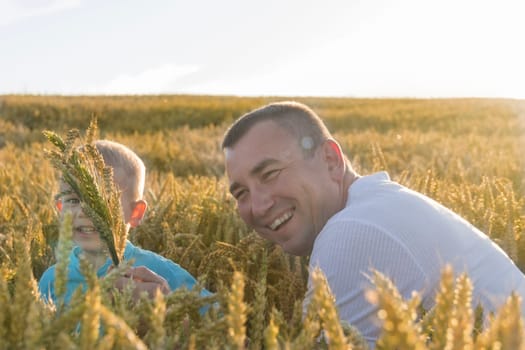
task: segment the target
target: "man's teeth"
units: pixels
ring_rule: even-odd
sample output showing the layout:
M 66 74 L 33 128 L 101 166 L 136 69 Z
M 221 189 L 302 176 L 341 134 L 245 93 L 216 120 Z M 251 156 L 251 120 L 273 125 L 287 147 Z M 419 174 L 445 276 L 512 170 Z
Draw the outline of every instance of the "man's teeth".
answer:
M 276 219 L 270 226 L 270 227 L 272 230 L 276 230 L 279 226 L 288 220 L 292 217 L 292 213 L 291 212 L 287 212 L 282 216 Z

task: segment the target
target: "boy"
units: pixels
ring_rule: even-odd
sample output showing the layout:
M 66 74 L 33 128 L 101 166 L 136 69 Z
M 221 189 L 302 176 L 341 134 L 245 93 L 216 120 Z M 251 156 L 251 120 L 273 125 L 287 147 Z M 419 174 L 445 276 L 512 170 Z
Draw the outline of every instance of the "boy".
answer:
M 56 202 L 62 219 L 64 212 L 72 212 L 74 247 L 70 255 L 66 292 L 63 301 L 68 304 L 75 290 L 81 285 L 85 292 L 87 286 L 86 281 L 80 270 L 80 256 L 86 258 L 96 271 L 99 278 L 104 276 L 113 264 L 106 250 L 106 244 L 101 238 L 90 218 L 82 211 L 80 201 L 78 197 L 65 182 L 60 180 L 60 194 Z M 136 300 L 142 292 L 147 292 L 150 297 L 154 296 L 157 289 L 166 294 L 182 286 L 191 289 L 196 283 L 195 278 L 177 264 L 155 253 L 134 246 L 131 242 L 127 241 L 124 253 L 123 260 L 134 260 L 133 266 L 126 275 L 116 280 L 115 287 L 121 290 L 129 283 L 133 283 L 133 296 Z M 147 208 L 147 202 L 142 199 L 145 180 L 145 167 L 142 161 L 132 150 L 121 144 L 106 140 L 98 140 L 94 144 L 102 156 L 106 165 L 113 168 L 114 181 L 117 187 L 121 192 L 121 201 L 127 234 L 130 227 L 136 227 L 141 221 Z M 55 264 L 45 271 L 39 282 L 39 289 L 43 299 L 58 303 L 54 288 L 55 282 Z M 205 296 L 212 294 L 204 289 L 200 295 Z

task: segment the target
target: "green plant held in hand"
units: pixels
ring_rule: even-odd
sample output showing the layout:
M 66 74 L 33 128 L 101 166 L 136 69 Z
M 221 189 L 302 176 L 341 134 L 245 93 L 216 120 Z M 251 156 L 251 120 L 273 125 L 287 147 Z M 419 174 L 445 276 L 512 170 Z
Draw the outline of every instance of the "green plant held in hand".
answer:
M 60 136 L 51 131 L 44 131 L 44 136 L 58 149 L 52 150 L 47 150 L 46 154 L 56 169 L 61 173 L 63 181 L 68 184 L 81 201 L 81 207 L 84 212 L 92 221 L 101 238 L 105 242 L 110 256 L 115 266 L 119 265 L 124 251 L 126 239 L 126 232 L 120 200 L 120 192 L 116 187 L 113 180 L 113 171 L 111 167 L 105 166 L 103 158 L 94 145 L 98 129 L 96 118 L 93 118 L 86 132 L 86 138 L 80 147 L 74 147 L 78 140 L 82 141 L 79 131 L 75 129 L 69 131 L 65 142 Z

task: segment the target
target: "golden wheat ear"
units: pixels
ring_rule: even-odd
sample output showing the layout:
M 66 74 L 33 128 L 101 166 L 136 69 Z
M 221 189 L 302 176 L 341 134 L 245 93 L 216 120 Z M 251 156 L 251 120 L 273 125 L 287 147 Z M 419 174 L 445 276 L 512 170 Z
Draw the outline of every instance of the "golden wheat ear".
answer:
M 112 168 L 105 165 L 103 158 L 93 143 L 98 135 L 97 118 L 93 118 L 86 132 L 86 141 L 82 140 L 79 131 L 75 129 L 68 131 L 66 141 L 52 131 L 44 131 L 44 136 L 57 148 L 52 150 L 46 150 L 46 155 L 51 161 L 53 165 L 61 174 L 62 180 L 66 182 L 80 199 L 83 211 L 91 219 L 101 238 L 106 244 L 108 252 L 115 266 L 119 264 L 122 258 L 126 241 L 126 229 L 121 209 L 120 193 L 113 181 L 113 173 Z

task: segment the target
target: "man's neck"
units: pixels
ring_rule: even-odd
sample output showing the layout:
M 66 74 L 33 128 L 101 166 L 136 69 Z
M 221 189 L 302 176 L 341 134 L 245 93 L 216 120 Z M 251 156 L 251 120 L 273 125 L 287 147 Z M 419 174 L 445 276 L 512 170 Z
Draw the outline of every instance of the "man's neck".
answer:
M 343 180 L 342 186 L 343 196 L 342 200 L 343 199 L 341 204 L 343 209 L 345 207 L 347 202 L 348 202 L 349 189 L 352 184 L 359 178 L 360 178 L 360 175 L 355 172 L 352 168 L 346 170 Z

